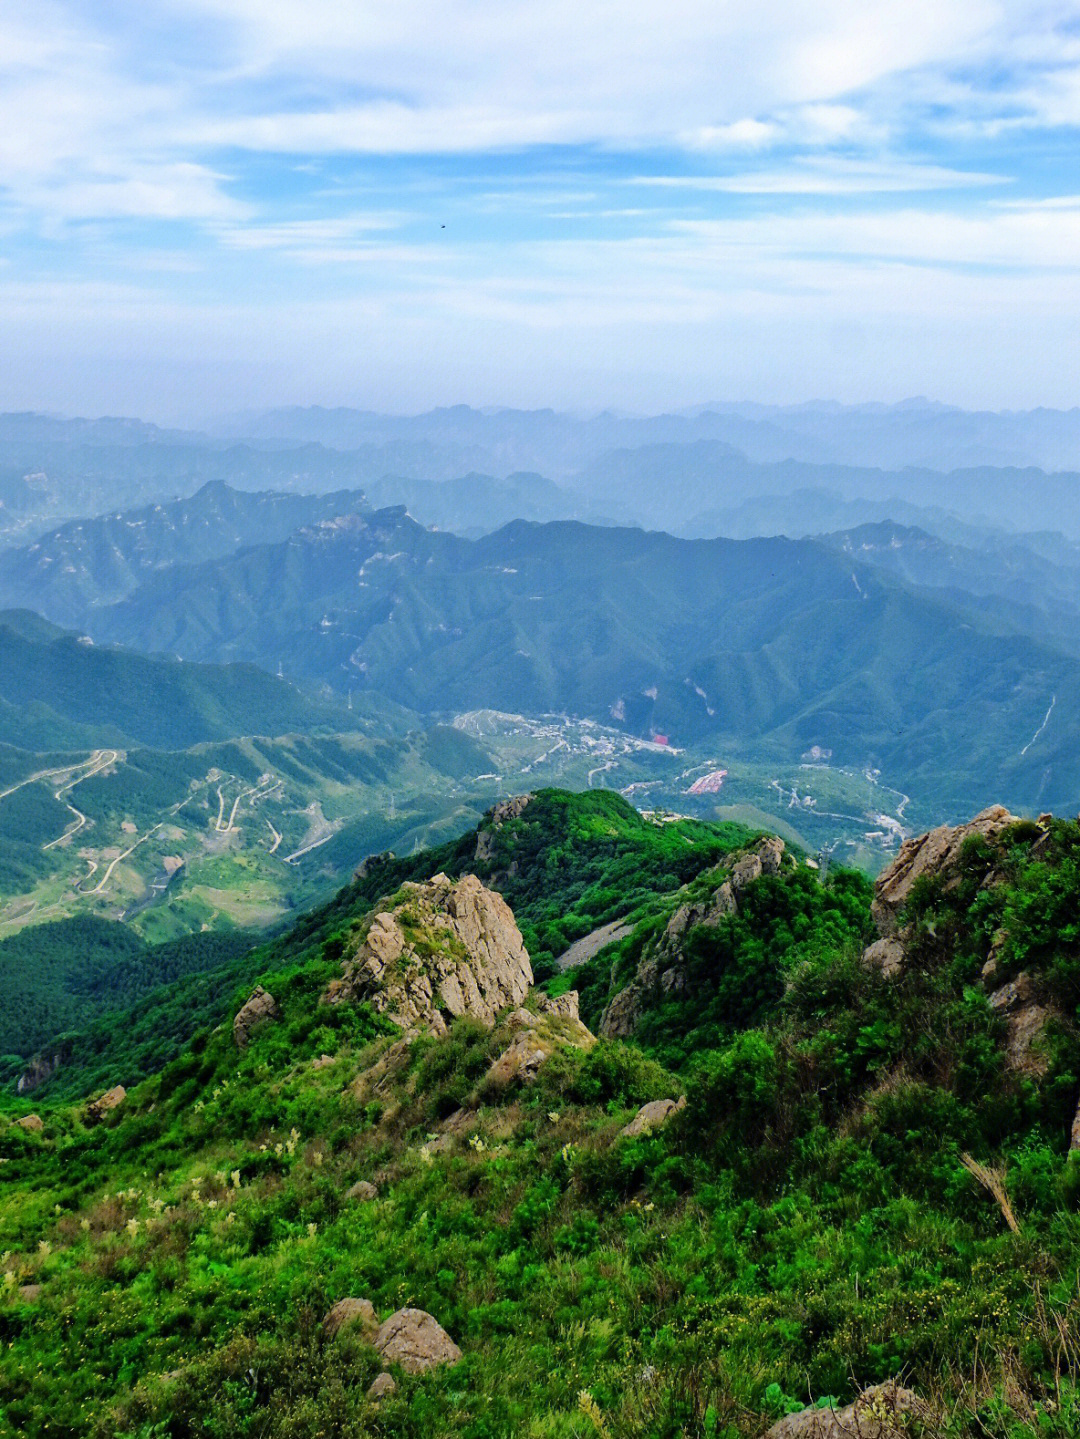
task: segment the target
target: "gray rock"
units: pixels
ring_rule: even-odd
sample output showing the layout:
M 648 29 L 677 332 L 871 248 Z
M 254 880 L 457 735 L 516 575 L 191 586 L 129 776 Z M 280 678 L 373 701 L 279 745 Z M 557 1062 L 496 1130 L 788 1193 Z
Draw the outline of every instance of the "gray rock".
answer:
M 900 1439 L 911 1434 L 910 1420 L 927 1418 L 927 1406 L 912 1392 L 890 1382 L 867 1389 L 853 1403 L 842 1408 L 807 1409 L 781 1419 L 768 1430 L 763 1439 Z
M 419 1373 L 443 1363 L 454 1364 L 462 1358 L 462 1352 L 432 1315 L 419 1309 L 405 1308 L 394 1313 L 379 1327 L 374 1340 L 375 1349 L 387 1363 L 397 1363 L 408 1373 Z
M 643 1105 L 633 1119 L 621 1129 L 620 1135 L 629 1138 L 639 1137 L 643 1134 L 652 1132 L 661 1127 L 676 1113 L 685 1107 L 687 1099 L 683 1095 L 678 1101 L 667 1099 L 652 1101 Z
M 247 1046 L 252 1032 L 262 1024 L 276 1020 L 279 1016 L 279 1009 L 272 995 L 261 986 L 257 986 L 247 1001 L 237 1013 L 233 1021 L 233 1037 L 238 1048 L 242 1050 Z
M 345 1199 L 361 1202 L 369 1202 L 375 1199 L 378 1193 L 376 1186 L 366 1180 L 359 1180 L 346 1191 Z
M 862 965 L 869 969 L 877 969 L 883 978 L 891 978 L 899 974 L 902 970 L 905 958 L 905 951 L 900 939 L 895 936 L 887 936 L 872 943 L 864 952 L 862 958 Z
M 366 1396 L 369 1400 L 377 1401 L 395 1392 L 398 1386 L 392 1376 L 384 1370 L 375 1379 L 369 1387 Z
M 324 1334 L 331 1339 L 346 1328 L 357 1327 L 365 1340 L 373 1341 L 378 1330 L 378 1319 L 371 1301 L 365 1298 L 346 1297 L 336 1302 L 323 1318 L 322 1327 Z

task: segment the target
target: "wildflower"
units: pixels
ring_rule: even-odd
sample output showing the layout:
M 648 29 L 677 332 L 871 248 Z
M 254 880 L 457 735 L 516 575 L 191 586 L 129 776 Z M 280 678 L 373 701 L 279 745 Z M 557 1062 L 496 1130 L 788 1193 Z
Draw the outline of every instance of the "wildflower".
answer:
M 125 1226 L 126 1230 L 130 1237 L 135 1238 L 140 1227 L 138 1219 L 132 1217 L 127 1222 Z
M 83 1232 L 89 1232 L 91 1228 L 91 1224 L 89 1219 L 84 1217 L 80 1222 L 80 1227 Z
M 429 1148 L 426 1144 L 420 1147 L 418 1152 L 419 1156 L 424 1163 L 430 1164 L 433 1162 L 433 1158 Z
M 470 1146 L 475 1152 L 479 1153 L 484 1151 L 486 1147 L 483 1140 L 479 1134 L 474 1134 L 468 1141 Z
M 202 1177 L 194 1176 L 191 1181 L 192 1189 L 197 1192 L 200 1190 L 203 1183 Z
M 235 1190 L 239 1190 L 241 1186 L 241 1172 L 238 1168 L 230 1172 L 232 1173 L 230 1175 L 232 1186 Z
M 574 1158 L 575 1152 L 573 1144 L 569 1142 L 562 1147 L 560 1153 L 562 1158 L 565 1163 L 570 1164 Z
M 279 1141 L 274 1147 L 274 1151 L 276 1156 L 280 1157 L 284 1150 L 284 1145 Z
M 317 1231 L 317 1224 L 314 1222 L 309 1222 L 307 1226 L 308 1238 L 314 1238 Z
M 317 1151 L 312 1156 L 315 1167 L 321 1167 L 324 1160 L 323 1152 Z
M 651 1201 L 643 1206 L 645 1212 L 652 1212 L 655 1208 L 655 1204 Z
M 165 1206 L 165 1202 L 160 1197 L 156 1197 L 150 1201 L 150 1206 L 155 1214 L 160 1214 Z
M 558 1111 L 547 1111 L 547 1118 L 551 1123 L 555 1123 L 559 1121 L 560 1115 Z
M 220 1087 L 215 1087 L 212 1093 L 212 1098 L 216 1100 L 220 1097 L 222 1091 Z
M 209 1200 L 207 1206 L 210 1210 L 218 1208 L 218 1201 L 214 1200 Z
M 290 1139 L 294 1145 L 298 1142 L 301 1136 L 299 1131 L 294 1126 L 290 1131 Z
M 43 1257 L 47 1257 L 51 1252 L 51 1244 L 46 1240 L 40 1240 L 38 1246 L 38 1252 Z
M 204 1109 L 205 1105 L 203 1100 L 199 1099 L 195 1103 L 193 1107 L 194 1111 L 198 1112 Z
M 14 1272 L 9 1270 L 4 1272 L 4 1284 L 9 1288 L 14 1288 L 16 1284 L 16 1276 Z
M 54 1206 L 54 1214 L 59 1216 L 62 1211 L 62 1206 L 57 1202 Z
M 236 1216 L 234 1211 L 229 1211 L 225 1218 L 225 1222 L 230 1225 L 235 1222 Z

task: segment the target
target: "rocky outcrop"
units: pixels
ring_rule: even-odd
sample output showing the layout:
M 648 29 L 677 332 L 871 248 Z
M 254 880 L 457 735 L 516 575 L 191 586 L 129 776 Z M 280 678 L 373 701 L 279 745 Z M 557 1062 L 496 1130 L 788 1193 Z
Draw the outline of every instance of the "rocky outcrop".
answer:
M 895 935 L 899 927 L 899 917 L 917 878 L 938 876 L 956 865 L 964 842 L 975 835 L 992 842 L 1006 829 L 1020 821 L 1004 807 L 997 805 L 984 810 L 969 822 L 956 826 L 942 825 L 922 835 L 905 840 L 895 859 L 883 870 L 875 885 L 872 916 L 881 936 Z
M 379 1327 L 374 1339 L 374 1347 L 386 1363 L 397 1363 L 408 1373 L 417 1374 L 444 1363 L 453 1364 L 461 1359 L 463 1353 L 432 1315 L 419 1309 L 405 1308 L 394 1313 Z
M 777 836 L 767 836 L 734 861 L 714 890 L 707 898 L 679 906 L 672 915 L 662 935 L 644 955 L 631 984 L 613 996 L 601 1016 L 599 1031 L 604 1038 L 629 1038 L 633 1033 L 651 995 L 679 994 L 685 991 L 687 978 L 682 961 L 683 946 L 687 935 L 696 928 L 717 926 L 722 918 L 737 911 L 739 894 L 764 875 L 776 875 L 784 864 L 785 842 Z
M 851 1404 L 839 1409 L 829 1407 L 808 1409 L 786 1416 L 768 1430 L 763 1439 L 900 1439 L 912 1433 L 912 1421 L 925 1421 L 928 1417 L 928 1407 L 911 1391 L 890 1382 L 867 1389 Z
M 357 1328 L 365 1341 L 373 1342 L 379 1328 L 378 1318 L 371 1301 L 365 1298 L 346 1297 L 336 1302 L 323 1318 L 322 1325 L 323 1334 L 332 1339 L 345 1328 Z
M 681 1096 L 678 1101 L 670 1099 L 655 1100 L 642 1105 L 633 1119 L 620 1130 L 620 1137 L 634 1138 L 653 1132 L 666 1124 L 671 1117 L 686 1107 L 686 1096 Z
M 510 821 L 520 816 L 533 798 L 531 792 L 519 796 L 511 797 L 497 803 L 490 812 L 485 822 L 478 831 L 474 859 L 477 864 L 490 864 L 494 856 L 493 847 L 493 835 Z
M 126 1100 L 126 1089 L 119 1085 L 108 1090 L 97 1099 L 88 1104 L 85 1115 L 86 1123 L 92 1125 L 100 1123 L 106 1115 L 120 1106 Z
M 242 1050 L 247 1047 L 252 1032 L 264 1023 L 276 1020 L 279 1016 L 279 1009 L 272 995 L 261 986 L 257 986 L 249 998 L 235 1016 L 233 1022 L 233 1037 L 238 1048 Z
M 42 1119 L 36 1114 L 31 1113 L 14 1120 L 16 1126 L 29 1132 L 39 1133 L 43 1130 L 44 1126 Z
M 537 995 L 538 1013 L 519 1007 L 506 1018 L 506 1029 L 512 1037 L 508 1046 L 491 1065 L 485 1079 L 485 1087 L 500 1089 L 517 1082 L 531 1083 L 543 1064 L 560 1048 L 570 1046 L 588 1050 L 597 1041 L 578 1016 L 578 992 L 573 991 L 553 999 L 543 994 Z
M 16 1091 L 19 1095 L 29 1093 L 38 1088 L 48 1080 L 71 1058 L 71 1048 L 69 1042 L 61 1041 L 36 1055 L 28 1062 L 27 1067 L 17 1082 Z
M 896 935 L 890 935 L 877 940 L 867 947 L 862 956 L 862 964 L 869 969 L 876 969 L 883 978 L 891 978 L 901 973 L 905 958 L 904 945 Z
M 533 982 L 530 959 L 511 910 L 496 892 L 486 889 L 473 874 L 454 882 L 440 873 L 424 883 L 403 885 L 394 907 L 376 913 L 356 949 L 343 961 L 343 979 L 333 983 L 323 997 L 328 1003 L 362 999 L 408 1032 L 445 1033 L 450 1020 L 468 1014 L 490 1027 L 501 1009 L 521 1004 Z

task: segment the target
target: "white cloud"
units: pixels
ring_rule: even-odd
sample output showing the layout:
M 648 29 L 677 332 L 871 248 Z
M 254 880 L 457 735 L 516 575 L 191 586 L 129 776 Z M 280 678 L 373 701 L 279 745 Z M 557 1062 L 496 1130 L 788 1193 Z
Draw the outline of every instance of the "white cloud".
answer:
M 965 189 L 1004 183 L 1002 176 L 987 172 L 963 171 L 945 167 L 913 163 L 900 159 L 889 161 L 829 160 L 796 160 L 783 170 L 742 172 L 725 175 L 658 175 L 633 177 L 630 183 L 661 188 L 709 191 L 749 195 L 802 195 L 829 196 Z

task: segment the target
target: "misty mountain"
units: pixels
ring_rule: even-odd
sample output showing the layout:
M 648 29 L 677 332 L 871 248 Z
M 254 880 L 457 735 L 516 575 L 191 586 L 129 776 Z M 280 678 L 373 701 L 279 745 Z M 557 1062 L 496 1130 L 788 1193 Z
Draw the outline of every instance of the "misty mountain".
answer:
M 399 509 L 315 526 L 278 545 L 253 547 L 226 561 L 177 568 L 151 576 L 127 601 L 95 614 L 94 634 L 199 660 L 242 660 L 282 669 L 297 682 L 329 684 L 340 692 L 365 686 L 415 711 L 437 716 L 487 706 L 526 713 L 567 712 L 619 724 L 636 734 L 664 733 L 675 744 L 714 735 L 789 757 L 819 744 L 843 763 L 877 765 L 912 789 L 934 783 L 940 800 L 967 803 L 992 789 L 1022 804 L 1071 803 L 1080 795 L 1080 662 L 1023 630 L 1008 614 L 903 582 L 831 544 L 783 539 L 689 541 L 638 530 L 517 522 L 477 541 L 425 530 Z

